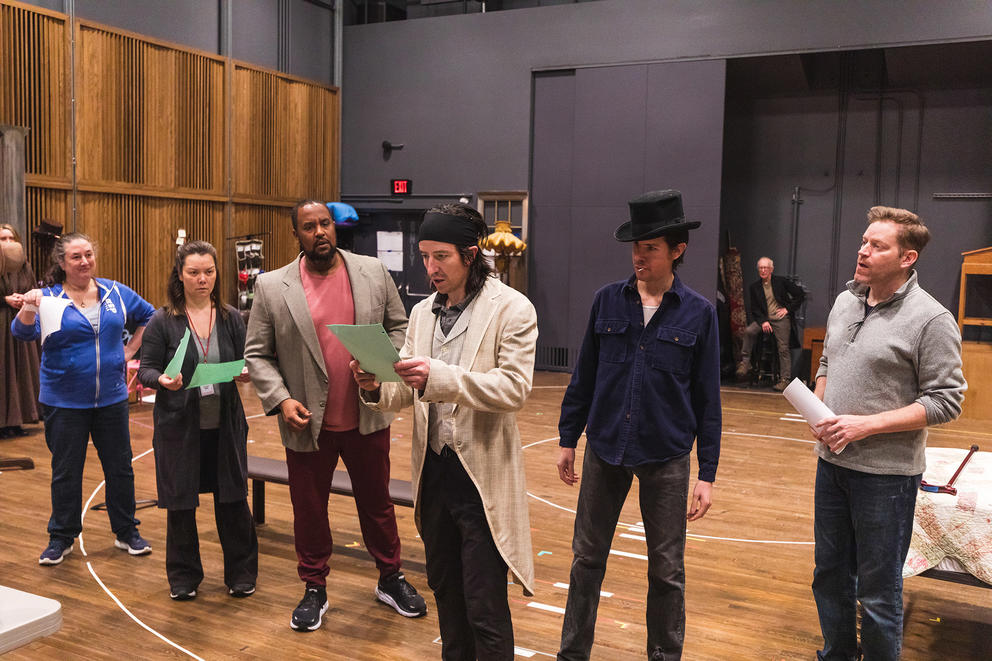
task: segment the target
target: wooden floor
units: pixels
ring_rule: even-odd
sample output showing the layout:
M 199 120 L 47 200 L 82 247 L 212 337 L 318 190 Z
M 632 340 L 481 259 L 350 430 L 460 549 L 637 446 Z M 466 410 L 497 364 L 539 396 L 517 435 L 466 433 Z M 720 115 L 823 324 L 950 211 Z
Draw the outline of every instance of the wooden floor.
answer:
M 424 554 L 409 508 L 397 508 L 406 576 L 427 598 L 430 611 L 425 618 L 408 620 L 373 599 L 377 573 L 363 545 L 352 499 L 332 495 L 331 524 L 335 542 L 327 594 L 332 605 L 320 630 L 302 635 L 289 629 L 290 614 L 303 593 L 296 569 L 288 488 L 271 484 L 267 490 L 267 524 L 258 529 L 260 548 L 258 592 L 248 599 L 230 599 L 223 584 L 221 554 L 208 496 L 200 513 L 201 548 L 206 576 L 194 602 L 171 602 L 164 568 L 165 512 L 154 508 L 140 510 L 141 532 L 156 550 L 149 556 L 133 558 L 115 548 L 104 511 L 86 511 L 82 544 L 58 567 L 40 567 L 36 559 L 48 540 L 45 530 L 49 513 L 49 456 L 39 427 L 32 436 L 0 442 L 0 456 L 33 456 L 37 469 L 0 473 L 0 584 L 60 600 L 65 620 L 61 632 L 9 653 L 6 658 L 225 658 L 426 659 L 439 658 L 438 627 L 424 572 Z M 686 659 L 812 659 L 820 641 L 811 591 L 814 457 L 807 425 L 781 418 L 791 408 L 774 392 L 725 388 L 723 447 L 712 509 L 704 519 L 690 525 L 686 554 L 687 600 Z M 525 452 L 538 591 L 533 599 L 524 598 L 518 586 L 509 586 L 519 658 L 552 659 L 557 648 L 567 585 L 576 490 L 557 480 L 557 418 L 567 375 L 539 373 L 531 399 L 519 417 Z M 906 581 L 905 659 L 992 659 L 992 591 L 917 577 Z M 611 555 L 599 614 L 593 658 L 614 660 L 644 658 L 646 564 L 634 483 L 612 548 L 630 555 Z M 154 464 L 151 454 L 151 405 L 136 405 L 130 410 L 137 498 L 155 498 Z M 250 385 L 241 387 L 251 426 L 249 453 L 270 457 L 283 457 L 274 419 L 264 417 Z M 930 432 L 931 446 L 992 448 L 992 431 L 987 424 L 959 422 Z M 409 478 L 410 418 L 404 414 L 393 426 L 393 477 Z M 91 447 L 86 468 L 83 498 L 103 501 L 100 465 Z

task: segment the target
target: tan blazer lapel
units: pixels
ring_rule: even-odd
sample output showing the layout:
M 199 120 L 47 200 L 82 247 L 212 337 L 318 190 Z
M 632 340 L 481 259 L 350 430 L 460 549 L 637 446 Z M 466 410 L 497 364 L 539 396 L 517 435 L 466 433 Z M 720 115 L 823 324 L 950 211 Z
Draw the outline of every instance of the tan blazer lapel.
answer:
M 487 279 L 474 304 L 469 325 L 459 360 L 458 365 L 466 370 L 471 370 L 474 363 L 484 337 L 498 309 L 497 301 L 500 295 L 500 290 L 492 285 L 491 279 Z
M 304 344 L 310 352 L 314 360 L 326 377 L 326 368 L 303 287 L 300 275 L 300 257 L 287 269 L 283 281 L 283 297 L 298 332 Z
M 381 318 L 372 320 L 371 315 L 373 295 L 371 285 L 372 280 L 363 267 L 357 260 L 351 259 L 345 251 L 338 252 L 344 261 L 344 265 L 348 273 L 353 300 L 355 315 L 355 324 L 367 324 L 381 322 Z

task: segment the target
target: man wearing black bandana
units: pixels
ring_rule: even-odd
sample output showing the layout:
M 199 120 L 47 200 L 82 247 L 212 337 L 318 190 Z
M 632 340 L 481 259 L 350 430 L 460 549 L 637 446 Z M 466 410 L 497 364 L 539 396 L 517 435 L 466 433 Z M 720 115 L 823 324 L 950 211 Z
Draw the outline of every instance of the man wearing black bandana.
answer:
M 514 655 L 512 623 L 507 598 L 507 569 L 528 595 L 534 591 L 533 564 L 523 462 L 515 412 L 523 407 L 532 385 L 537 326 L 535 309 L 526 297 L 495 279 L 477 243 L 488 232 L 480 214 L 465 204 L 436 206 L 426 213 L 418 235 L 421 256 L 436 293 L 412 309 L 406 341 L 394 369 L 404 381 L 380 383 L 355 362 L 351 363 L 365 403 L 376 410 L 394 411 L 414 406 L 414 434 L 411 465 L 416 493 L 416 520 L 425 545 L 428 582 L 435 595 L 444 661 L 512 659 Z

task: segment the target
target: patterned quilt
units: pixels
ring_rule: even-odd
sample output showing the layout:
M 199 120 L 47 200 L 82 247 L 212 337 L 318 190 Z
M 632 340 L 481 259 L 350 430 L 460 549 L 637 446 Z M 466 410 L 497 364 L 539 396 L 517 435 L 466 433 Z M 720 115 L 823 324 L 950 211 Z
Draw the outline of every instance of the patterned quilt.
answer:
M 903 572 L 904 577 L 913 576 L 935 566 L 946 556 L 956 559 L 968 572 L 986 583 L 992 584 L 992 452 L 976 452 L 956 480 L 957 496 L 920 491 L 917 498 L 913 537 Z M 922 478 L 930 484 L 946 484 L 967 454 L 968 450 L 947 448 L 926 448 L 927 469 Z

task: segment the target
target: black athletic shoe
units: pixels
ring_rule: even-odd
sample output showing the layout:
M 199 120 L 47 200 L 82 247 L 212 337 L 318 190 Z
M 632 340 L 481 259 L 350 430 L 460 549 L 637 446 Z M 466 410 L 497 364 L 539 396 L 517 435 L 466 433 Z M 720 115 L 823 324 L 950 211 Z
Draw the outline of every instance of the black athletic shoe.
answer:
M 241 598 L 249 596 L 255 592 L 255 585 L 252 583 L 237 583 L 230 587 L 229 588 L 229 595 L 236 598 Z
M 326 591 L 324 587 L 307 585 L 305 594 L 293 613 L 291 621 L 291 626 L 294 630 L 303 632 L 316 630 L 321 626 L 323 614 L 327 611 L 328 607 L 326 596 Z
M 186 601 L 194 599 L 197 593 L 195 588 L 183 587 L 170 588 L 170 598 L 177 601 Z
M 425 615 L 427 611 L 426 603 L 423 597 L 419 595 L 415 588 L 406 581 L 402 573 L 398 572 L 380 580 L 375 591 L 376 599 L 392 607 L 400 614 L 406 617 L 419 617 Z

